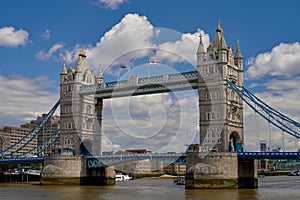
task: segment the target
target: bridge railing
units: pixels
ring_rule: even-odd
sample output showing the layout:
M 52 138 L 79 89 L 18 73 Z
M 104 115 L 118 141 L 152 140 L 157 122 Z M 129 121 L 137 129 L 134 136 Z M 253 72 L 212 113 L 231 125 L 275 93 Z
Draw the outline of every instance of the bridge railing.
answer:
M 78 92 L 82 94 L 91 93 L 95 93 L 98 91 L 102 91 L 110 89 L 116 89 L 120 90 L 125 89 L 131 86 L 135 86 L 137 87 L 146 85 L 157 84 L 166 85 L 164 86 L 175 84 L 179 82 L 184 82 L 197 81 L 198 79 L 198 72 L 196 71 L 192 71 L 190 72 L 173 74 L 157 76 L 147 77 L 149 78 L 143 78 L 135 77 L 128 80 L 126 80 L 111 82 L 100 84 L 88 85 L 84 85 L 80 87 L 80 92 Z
M 113 155 L 93 156 L 91 156 L 87 157 L 88 164 L 88 168 L 90 168 L 102 166 L 107 166 L 122 162 L 130 162 L 142 160 L 155 160 L 169 163 L 184 164 L 185 164 L 185 154 L 183 153 L 174 153 L 170 154 L 166 153 L 162 153 L 154 154 L 156 153 L 152 154 L 133 154 Z
M 240 152 L 239 154 L 238 152 L 238 157 L 244 159 L 275 159 L 273 160 L 280 159 L 300 159 L 300 152 Z

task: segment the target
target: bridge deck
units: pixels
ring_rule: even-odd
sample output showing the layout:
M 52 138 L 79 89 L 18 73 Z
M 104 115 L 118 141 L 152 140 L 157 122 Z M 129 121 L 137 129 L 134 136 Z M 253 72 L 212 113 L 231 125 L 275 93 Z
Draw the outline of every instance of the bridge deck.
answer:
M 95 94 L 97 98 L 110 98 L 126 96 L 133 96 L 145 94 L 151 94 L 158 93 L 175 91 L 196 89 L 197 87 L 198 75 L 198 71 L 192 71 L 190 72 L 156 76 L 145 78 L 140 78 L 136 77 L 136 78 L 123 81 L 110 82 L 101 84 L 89 85 L 85 85 L 80 87 L 79 94 L 84 95 L 90 95 Z
M 239 153 L 238 154 L 238 158 L 245 159 L 275 159 L 273 160 L 280 159 L 300 159 L 300 152 L 241 152 Z
M 183 153 L 178 153 L 174 154 L 139 154 L 117 155 L 97 156 L 93 156 L 87 157 L 87 161 L 95 160 L 112 163 L 110 162 L 116 162 L 122 160 L 127 160 L 127 161 L 139 159 L 138 160 L 148 159 L 153 160 L 159 160 L 173 162 L 179 159 L 183 160 L 184 158 L 185 160 L 185 154 Z M 275 159 L 273 160 L 280 159 L 300 159 L 300 152 L 239 152 L 238 154 L 238 158 L 243 159 Z M 10 158 L 0 159 L 0 164 L 15 163 L 40 163 L 44 162 L 44 157 L 22 157 L 18 158 Z

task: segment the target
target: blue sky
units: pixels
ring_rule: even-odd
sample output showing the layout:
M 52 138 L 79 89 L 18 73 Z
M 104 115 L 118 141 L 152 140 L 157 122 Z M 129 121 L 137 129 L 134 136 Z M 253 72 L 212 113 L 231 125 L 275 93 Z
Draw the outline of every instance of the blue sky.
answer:
M 1 56 L 0 75 L 1 102 L 0 107 L 0 125 L 19 125 L 48 110 L 54 103 L 58 97 L 59 85 L 59 76 L 64 56 L 69 67 L 73 64 L 80 48 L 84 47 L 90 55 L 92 67 L 96 70 L 101 62 L 95 55 L 99 52 L 96 45 L 102 45 L 101 40 L 105 40 L 119 31 L 126 30 L 131 27 L 142 26 L 155 30 L 166 30 L 169 36 L 177 36 L 178 41 L 184 46 L 182 54 L 193 62 L 194 56 L 194 47 L 184 41 L 192 39 L 197 45 L 198 31 L 202 31 L 206 45 L 213 39 L 219 18 L 223 29 L 227 44 L 235 48 L 236 39 L 240 39 L 240 47 L 244 59 L 245 85 L 267 102 L 295 119 L 299 119 L 300 106 L 297 100 L 300 89 L 295 86 L 300 78 L 300 52 L 299 37 L 300 33 L 299 10 L 300 2 L 291 0 L 283 1 L 276 0 L 270 1 L 260 1 L 256 0 L 246 1 L 231 0 L 227 1 L 203 1 L 191 0 L 183 1 L 175 0 L 171 1 L 153 0 L 61 0 L 42 1 L 32 0 L 12 0 L 3 2 L 0 8 L 0 52 Z M 254 115 L 246 107 L 244 115 L 250 125 L 244 129 L 249 148 L 256 149 L 255 138 L 250 127 L 256 123 Z M 159 54 L 152 55 L 161 63 L 171 66 L 186 66 L 186 64 L 169 55 Z M 152 45 L 142 38 L 150 32 L 146 31 L 136 38 L 129 38 L 123 45 L 131 46 L 137 39 L 139 45 Z M 148 57 L 144 53 L 122 60 L 123 64 L 134 66 L 140 59 Z M 293 138 L 285 137 L 286 144 L 291 150 L 295 146 Z M 112 71 L 103 74 L 107 80 L 113 80 L 117 75 Z M 170 40 L 171 43 L 161 42 L 167 48 L 175 48 L 175 37 Z M 268 138 L 263 134 L 268 132 L 266 125 L 262 123 L 261 132 L 262 139 Z M 281 136 L 278 133 L 273 139 L 278 147 Z M 120 47 L 111 46 L 111 49 L 117 51 Z M 181 38 L 177 33 L 181 33 L 185 36 Z

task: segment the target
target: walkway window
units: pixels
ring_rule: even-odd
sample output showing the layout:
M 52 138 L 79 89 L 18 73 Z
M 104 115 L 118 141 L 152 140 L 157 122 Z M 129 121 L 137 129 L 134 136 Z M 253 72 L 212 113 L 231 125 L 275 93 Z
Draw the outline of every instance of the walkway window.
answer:
M 92 114 L 92 106 L 90 105 L 89 104 L 86 108 L 86 113 L 88 114 Z
M 86 129 L 88 130 L 92 130 L 93 126 L 91 118 L 90 120 L 89 118 L 86 122 Z

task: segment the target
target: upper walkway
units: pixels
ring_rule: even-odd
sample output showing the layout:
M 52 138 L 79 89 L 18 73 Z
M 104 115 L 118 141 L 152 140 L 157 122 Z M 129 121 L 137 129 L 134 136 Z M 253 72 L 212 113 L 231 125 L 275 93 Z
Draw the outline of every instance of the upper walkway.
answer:
M 127 80 L 121 81 L 103 83 L 103 84 L 88 85 L 84 85 L 80 87 L 79 95 L 88 95 L 95 94 L 95 98 L 110 98 L 126 96 L 134 96 L 138 95 L 159 93 L 175 91 L 188 90 L 197 89 L 198 73 L 197 71 L 191 71 L 189 72 L 156 76 L 145 78 L 132 77 Z

